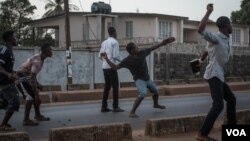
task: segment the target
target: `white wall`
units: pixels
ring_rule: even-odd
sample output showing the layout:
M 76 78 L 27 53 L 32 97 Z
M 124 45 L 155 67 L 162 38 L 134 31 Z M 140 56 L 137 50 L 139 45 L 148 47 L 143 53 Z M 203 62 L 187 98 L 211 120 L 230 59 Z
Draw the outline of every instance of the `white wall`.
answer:
M 98 57 L 98 51 L 88 51 L 81 49 L 73 49 L 72 54 L 72 58 L 73 62 L 72 66 L 73 76 L 73 84 L 88 84 L 92 85 L 95 83 L 104 83 L 104 78 L 101 66 L 101 61 Z M 65 90 L 67 82 L 66 57 L 65 49 L 53 49 L 53 57 L 46 59 L 44 63 L 43 68 L 37 77 L 39 82 L 43 85 L 60 85 Z M 27 58 L 28 58 L 39 52 L 39 48 L 32 49 L 32 48 L 27 49 L 23 48 L 14 48 L 14 52 L 16 60 L 14 66 L 15 71 Z M 133 82 L 133 78 L 130 72 L 126 69 L 122 69 L 118 71 L 119 75 L 119 82 Z M 153 59 L 153 53 L 151 53 L 150 57 L 147 57 L 148 66 L 149 68 L 149 73 L 153 79 L 153 61 L 148 59 Z M 128 54 L 125 49 L 121 49 L 120 52 L 122 58 L 125 58 Z

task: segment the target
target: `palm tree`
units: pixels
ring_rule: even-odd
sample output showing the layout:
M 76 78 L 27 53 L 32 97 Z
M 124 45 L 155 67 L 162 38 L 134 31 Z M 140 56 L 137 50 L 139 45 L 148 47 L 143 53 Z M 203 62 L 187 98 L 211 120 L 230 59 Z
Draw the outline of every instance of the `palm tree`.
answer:
M 64 13 L 64 0 L 47 0 L 48 3 L 45 6 L 46 13 L 42 16 L 44 17 L 47 17 L 60 14 L 63 13 Z M 69 4 L 69 10 L 74 11 L 72 10 L 79 11 L 79 7 L 77 7 L 77 6 L 73 4 Z

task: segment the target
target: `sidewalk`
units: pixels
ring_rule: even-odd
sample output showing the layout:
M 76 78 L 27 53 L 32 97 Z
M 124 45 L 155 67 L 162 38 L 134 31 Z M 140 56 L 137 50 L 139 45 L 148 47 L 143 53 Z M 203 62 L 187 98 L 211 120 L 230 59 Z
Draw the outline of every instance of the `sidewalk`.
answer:
M 69 102 L 74 102 L 87 101 L 100 100 L 102 97 L 103 89 L 95 89 L 93 90 L 81 90 L 61 91 L 48 91 L 40 92 L 40 97 L 42 101 L 42 103 L 48 103 Z M 209 87 L 207 83 L 202 83 L 200 84 L 189 84 L 169 85 L 164 85 L 158 86 L 158 89 L 159 95 L 164 96 L 184 95 L 193 94 L 210 93 Z M 119 94 L 119 98 L 122 99 L 131 98 L 135 98 L 138 94 L 137 88 L 135 87 L 128 87 L 124 88 L 121 88 Z M 228 83 L 230 87 L 233 91 L 246 91 L 250 90 L 250 81 L 247 81 L 243 82 L 234 82 Z M 21 104 L 23 104 L 25 100 L 21 99 Z M 112 99 L 112 94 L 110 94 L 109 99 Z M 150 97 L 149 93 L 147 96 Z

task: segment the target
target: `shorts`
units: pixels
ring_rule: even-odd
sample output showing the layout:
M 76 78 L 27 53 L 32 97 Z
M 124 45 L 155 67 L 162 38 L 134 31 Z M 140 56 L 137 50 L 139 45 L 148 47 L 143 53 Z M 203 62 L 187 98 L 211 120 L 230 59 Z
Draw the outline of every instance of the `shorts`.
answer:
M 0 90 L 0 109 L 5 109 L 6 111 L 15 112 L 13 111 L 18 111 L 19 109 L 20 104 L 18 92 L 15 86 L 15 84 L 10 84 L 6 87 L 5 85 L 4 88 Z
M 139 92 L 139 97 L 145 97 L 147 94 L 147 90 L 148 90 L 152 93 L 154 94 L 152 95 L 158 95 L 158 91 L 155 85 L 152 80 L 147 80 L 147 81 L 139 79 L 138 78 L 135 82 L 135 84 L 137 88 L 137 89 Z
M 35 95 L 32 87 L 30 83 L 26 78 L 23 78 L 19 80 L 21 81 L 15 86 L 17 87 L 19 92 L 23 95 L 24 99 L 28 100 L 26 101 L 30 101 L 34 100 Z

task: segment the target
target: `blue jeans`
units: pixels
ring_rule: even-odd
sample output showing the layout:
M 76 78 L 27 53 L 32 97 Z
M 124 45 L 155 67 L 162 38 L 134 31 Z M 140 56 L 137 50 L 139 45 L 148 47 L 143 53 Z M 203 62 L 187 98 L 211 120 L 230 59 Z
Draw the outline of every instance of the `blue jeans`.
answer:
M 15 86 L 15 84 L 10 84 L 9 86 L 5 88 L 0 91 L 0 98 L 3 104 L 2 106 L 1 104 L 1 108 L 5 109 L 6 111 L 15 112 L 13 111 L 18 111 L 19 109 L 20 102 L 19 101 L 19 95 L 17 90 Z
M 135 82 L 135 84 L 137 88 L 139 93 L 139 97 L 145 97 L 147 94 L 147 90 L 148 90 L 155 95 L 158 95 L 158 91 L 154 83 L 150 79 L 146 81 L 145 80 L 137 79 Z
M 200 133 L 205 136 L 207 136 L 210 132 L 217 118 L 222 111 L 224 107 L 224 99 L 227 103 L 226 106 L 227 110 L 226 108 L 228 122 L 227 124 L 231 125 L 235 125 L 236 123 L 236 99 L 234 95 L 229 87 L 226 83 L 215 77 L 212 77 L 214 78 L 208 80 L 210 88 L 212 100 L 213 100 L 212 108 L 210 110 L 200 130 Z

